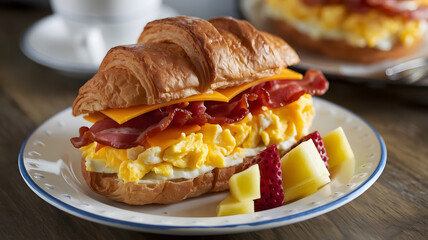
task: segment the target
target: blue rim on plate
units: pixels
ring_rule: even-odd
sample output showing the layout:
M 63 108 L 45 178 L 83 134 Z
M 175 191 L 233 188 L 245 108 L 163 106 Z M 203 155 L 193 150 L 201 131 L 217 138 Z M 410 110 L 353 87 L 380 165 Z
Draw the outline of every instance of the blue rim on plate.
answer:
M 379 163 L 374 171 L 366 181 L 365 181 L 358 187 L 349 193 L 331 202 L 309 210 L 294 214 L 268 220 L 260 220 L 252 223 L 232 224 L 209 226 L 198 225 L 190 226 L 173 226 L 167 225 L 138 223 L 134 222 L 106 217 L 95 214 L 79 209 L 64 202 L 54 197 L 38 186 L 29 175 L 24 164 L 24 150 L 30 137 L 44 124 L 51 119 L 69 109 L 68 108 L 54 115 L 43 123 L 32 132 L 23 143 L 19 152 L 18 161 L 19 168 L 21 175 L 29 187 L 40 197 L 52 205 L 64 211 L 81 218 L 99 223 L 110 224 L 118 227 L 144 231 L 146 229 L 162 230 L 197 229 L 207 229 L 232 228 L 242 226 L 259 226 L 271 223 L 279 223 L 283 221 L 304 217 L 296 223 L 305 220 L 305 216 L 311 215 L 315 217 L 335 209 L 345 204 L 361 195 L 366 190 L 379 178 L 386 164 L 387 152 L 384 141 L 375 128 L 362 118 L 355 114 L 351 111 L 341 106 L 326 100 L 316 97 L 317 101 L 323 101 L 347 112 L 360 120 L 370 128 L 376 136 L 381 148 L 381 154 Z M 164 232 L 164 234 L 168 234 L 168 232 Z

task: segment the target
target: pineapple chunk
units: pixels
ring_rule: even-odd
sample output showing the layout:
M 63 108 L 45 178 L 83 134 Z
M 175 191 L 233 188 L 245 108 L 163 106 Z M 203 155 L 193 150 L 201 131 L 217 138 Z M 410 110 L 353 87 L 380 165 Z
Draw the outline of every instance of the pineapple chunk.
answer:
M 316 192 L 321 187 L 330 182 L 329 173 L 324 164 L 319 153 L 311 138 L 310 140 L 303 142 L 289 152 L 283 157 L 281 159 L 281 168 L 283 175 L 284 201 L 286 203 L 300 199 Z
M 354 154 L 343 130 L 340 126 L 323 137 L 323 141 L 327 152 L 329 168 L 332 169 L 336 166 L 349 159 L 354 159 Z
M 225 216 L 241 214 L 250 213 L 254 213 L 254 199 L 260 198 L 260 173 L 258 163 L 239 173 L 233 175 L 229 180 L 229 186 L 231 195 L 222 201 L 217 207 L 217 216 Z
M 227 216 L 240 214 L 253 213 L 254 211 L 254 202 L 252 199 L 241 201 L 239 201 L 236 199 L 231 195 L 230 194 L 227 198 L 220 202 L 220 203 L 217 207 L 217 216 Z
M 233 175 L 229 180 L 229 186 L 231 195 L 236 199 L 240 201 L 252 200 L 260 198 L 260 173 L 258 164 L 256 164 L 239 173 Z

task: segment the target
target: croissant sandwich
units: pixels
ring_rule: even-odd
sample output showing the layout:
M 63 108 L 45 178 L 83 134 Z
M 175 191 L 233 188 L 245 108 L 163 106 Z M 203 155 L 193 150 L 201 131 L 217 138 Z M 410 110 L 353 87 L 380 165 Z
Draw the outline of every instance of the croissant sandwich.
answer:
M 281 36 L 293 46 L 319 53 L 334 58 L 363 63 L 371 63 L 398 58 L 409 55 L 421 47 L 428 32 L 428 0 L 423 0 L 252 0 L 264 3 L 264 13 L 269 20 L 269 26 L 272 26 L 274 32 Z
M 91 127 L 80 127 L 79 136 L 71 139 L 72 144 L 83 152 L 81 162 L 83 176 L 92 190 L 110 199 L 134 205 L 141 205 L 153 203 L 166 204 L 176 202 L 210 192 L 228 190 L 228 179 L 234 174 L 254 164 L 256 155 L 269 145 L 276 144 L 284 152 L 308 132 L 314 115 L 311 96 L 325 94 L 329 83 L 319 71 L 309 70 L 304 76 L 286 68 L 291 65 L 298 63 L 299 59 L 294 50 L 280 38 L 257 30 L 247 22 L 229 18 L 216 18 L 208 21 L 196 18 L 181 16 L 158 20 L 148 23 L 138 40 L 138 44 L 114 47 L 107 53 L 96 75 L 80 88 L 79 93 L 73 104 L 73 115 L 83 114 L 85 119 L 93 123 Z

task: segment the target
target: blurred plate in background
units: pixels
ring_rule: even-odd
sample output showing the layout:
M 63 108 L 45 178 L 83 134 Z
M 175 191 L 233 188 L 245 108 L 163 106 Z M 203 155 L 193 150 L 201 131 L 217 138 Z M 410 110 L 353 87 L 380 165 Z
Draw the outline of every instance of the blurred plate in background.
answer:
M 385 73 L 386 69 L 410 60 L 420 58 L 428 58 L 428 36 L 425 40 L 420 49 L 411 55 L 399 59 L 386 61 L 373 64 L 362 64 L 333 59 L 316 54 L 307 52 L 296 48 L 296 50 L 302 60 L 298 65 L 294 66 L 297 70 L 306 70 L 312 68 L 321 70 L 325 74 L 330 75 L 338 79 L 346 81 L 364 83 L 371 85 L 387 85 L 391 84 L 396 85 L 411 85 L 421 87 L 428 87 L 428 76 L 419 81 L 413 83 L 404 81 L 393 81 L 389 79 Z M 256 28 L 270 32 L 269 24 L 266 23 L 266 16 L 262 0 L 238 0 L 239 8 L 245 19 L 251 22 Z

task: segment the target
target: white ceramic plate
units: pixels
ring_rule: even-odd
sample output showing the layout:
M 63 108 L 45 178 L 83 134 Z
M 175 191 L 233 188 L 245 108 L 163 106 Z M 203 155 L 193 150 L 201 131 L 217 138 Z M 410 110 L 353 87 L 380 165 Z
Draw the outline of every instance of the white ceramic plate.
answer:
M 227 192 L 210 194 L 169 205 L 130 206 L 108 200 L 92 192 L 81 175 L 80 166 L 81 153 L 71 145 L 69 139 L 77 135 L 79 127 L 89 123 L 79 117 L 72 117 L 70 108 L 66 109 L 52 117 L 36 129 L 23 144 L 19 156 L 19 168 L 22 176 L 30 188 L 40 197 L 54 206 L 70 214 L 95 222 L 121 228 L 162 234 L 205 235 L 223 234 L 253 231 L 287 225 L 315 217 L 335 209 L 356 198 L 370 187 L 380 175 L 386 164 L 386 147 L 379 133 L 365 121 L 353 113 L 339 106 L 320 98 L 314 97 L 314 104 L 316 111 L 313 127 L 323 135 L 341 125 L 347 135 L 356 157 L 355 162 L 350 161 L 334 174 L 332 182 L 314 194 L 293 203 L 269 210 L 250 214 L 222 217 L 215 217 L 215 206 L 226 197 Z

